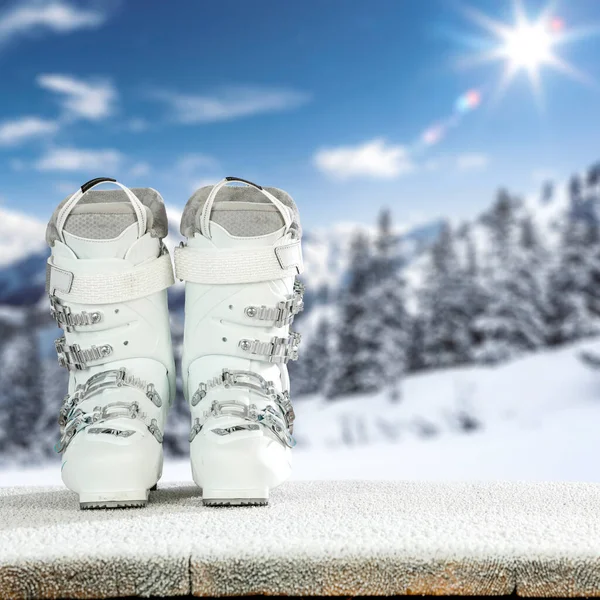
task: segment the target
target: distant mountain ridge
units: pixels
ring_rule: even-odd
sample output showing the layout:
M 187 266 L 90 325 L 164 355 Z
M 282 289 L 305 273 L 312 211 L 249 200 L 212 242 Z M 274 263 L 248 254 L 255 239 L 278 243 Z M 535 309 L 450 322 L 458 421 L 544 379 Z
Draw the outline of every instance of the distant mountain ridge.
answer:
M 46 224 L 32 217 L 10 209 L 0 208 L 0 305 L 17 306 L 35 305 L 44 295 L 46 263 L 49 252 L 44 240 Z M 325 302 L 343 286 L 349 265 L 351 241 L 355 233 L 361 231 L 372 243 L 376 235 L 376 227 L 358 223 L 344 222 L 305 231 L 303 239 L 303 246 L 305 269 L 302 279 L 307 288 L 307 313 L 316 298 Z M 428 257 L 427 251 L 436 240 L 446 219 L 437 218 L 420 224 L 408 227 L 396 226 L 397 244 L 397 263 L 401 265 L 410 291 L 418 287 L 422 278 L 422 272 Z M 521 208 L 534 218 L 539 231 L 545 241 L 551 245 L 558 240 L 561 222 L 566 219 L 570 209 L 568 184 L 554 187 L 552 194 L 543 198 L 531 196 L 523 201 Z M 488 231 L 484 223 L 485 213 L 469 222 L 472 239 L 479 251 L 486 251 Z M 167 207 L 169 218 L 169 234 L 165 242 L 170 251 L 183 239 L 179 232 L 180 208 Z M 180 285 L 171 293 L 176 307 L 180 306 Z

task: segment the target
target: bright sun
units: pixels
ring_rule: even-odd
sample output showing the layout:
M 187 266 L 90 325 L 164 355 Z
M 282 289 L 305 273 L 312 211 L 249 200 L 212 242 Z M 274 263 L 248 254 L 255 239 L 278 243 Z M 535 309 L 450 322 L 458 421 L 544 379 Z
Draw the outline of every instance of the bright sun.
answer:
M 552 49 L 554 40 L 544 23 L 521 23 L 515 29 L 507 31 L 503 34 L 504 40 L 504 45 L 501 51 L 511 63 L 512 69 L 524 68 L 531 70 L 535 70 L 542 65 L 553 61 Z
M 465 9 L 466 15 L 492 35 L 494 39 L 481 40 L 482 45 L 489 48 L 473 56 L 467 63 L 475 64 L 483 62 L 500 60 L 506 64 L 497 92 L 497 98 L 501 95 L 512 79 L 520 72 L 526 71 L 537 97 L 541 100 L 541 71 L 547 68 L 559 71 L 583 83 L 594 85 L 592 80 L 558 55 L 559 47 L 578 39 L 584 30 L 579 31 L 572 29 L 566 34 L 564 21 L 558 16 L 552 14 L 553 2 L 544 8 L 536 19 L 529 20 L 521 0 L 513 0 L 514 6 L 515 18 L 512 24 L 500 22 L 481 12 L 474 9 Z

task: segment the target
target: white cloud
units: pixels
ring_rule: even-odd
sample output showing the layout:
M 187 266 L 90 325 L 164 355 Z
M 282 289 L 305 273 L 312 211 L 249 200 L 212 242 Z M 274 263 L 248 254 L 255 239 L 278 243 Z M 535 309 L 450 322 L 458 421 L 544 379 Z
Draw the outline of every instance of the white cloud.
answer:
M 192 193 L 199 189 L 203 187 L 209 186 L 213 186 L 220 181 L 222 177 L 206 177 L 191 181 L 189 185 L 189 189 L 190 193 Z
M 114 113 L 117 96 L 117 91 L 109 80 L 96 80 L 84 81 L 68 75 L 54 74 L 42 74 L 37 77 L 36 81 L 40 87 L 58 94 L 61 98 L 61 101 L 66 117 L 70 119 L 85 119 L 95 121 L 103 119 Z
M 197 153 L 191 153 L 182 156 L 177 159 L 173 167 L 172 172 L 178 180 L 183 181 L 190 192 L 193 192 L 199 188 L 208 185 L 212 185 L 222 177 L 213 174 L 221 170 L 219 163 L 216 159 L 208 155 Z
M 20 37 L 46 31 L 57 33 L 67 33 L 81 29 L 95 28 L 101 26 L 106 21 L 106 16 L 102 13 L 95 10 L 84 9 L 61 0 L 46 2 L 15 2 L 13 7 L 0 13 L 0 45 L 13 41 Z
M 79 184 L 67 181 L 59 181 L 54 184 L 54 189 L 58 192 L 64 194 L 72 194 L 76 192 L 78 188 L 81 184 Z
M 292 109 L 300 106 L 311 100 L 309 95 L 298 91 L 274 88 L 248 87 L 230 87 L 211 95 L 204 95 L 182 94 L 162 91 L 154 93 L 154 97 L 167 103 L 171 110 L 173 119 L 178 122 L 186 124 L 196 124 L 230 120 L 258 114 L 282 111 Z
M 138 133 L 146 131 L 149 127 L 148 121 L 142 118 L 131 118 L 127 123 L 126 127 L 130 132 Z
M 178 158 L 174 166 L 177 171 L 182 174 L 187 175 L 193 174 L 200 170 L 213 169 L 218 166 L 218 161 L 212 157 L 204 154 L 196 153 L 190 153 L 182 156 Z
M 457 156 L 456 161 L 456 166 L 459 170 L 464 171 L 482 170 L 486 168 L 490 161 L 489 157 L 487 155 L 479 153 L 468 153 Z
M 119 151 L 111 149 L 92 150 L 88 149 L 81 149 L 70 147 L 64 148 L 54 148 L 50 150 L 35 163 L 35 167 L 41 171 L 60 171 L 65 172 L 90 171 L 103 172 L 109 175 L 120 168 L 124 162 L 124 157 Z
M 145 162 L 138 162 L 133 164 L 129 171 L 129 176 L 133 178 L 142 177 L 147 175 L 151 172 L 151 168 L 149 164 Z
M 34 116 L 30 116 L 11 121 L 6 121 L 0 124 L 0 146 L 10 146 L 17 145 L 28 140 L 52 134 L 57 131 L 58 127 L 57 122 Z
M 343 146 L 321 149 L 314 155 L 314 163 L 321 171 L 339 179 L 348 179 L 358 177 L 368 177 L 386 179 L 392 179 L 406 174 L 414 170 L 415 167 L 405 146 L 389 144 L 383 139 L 375 139 L 356 146 Z

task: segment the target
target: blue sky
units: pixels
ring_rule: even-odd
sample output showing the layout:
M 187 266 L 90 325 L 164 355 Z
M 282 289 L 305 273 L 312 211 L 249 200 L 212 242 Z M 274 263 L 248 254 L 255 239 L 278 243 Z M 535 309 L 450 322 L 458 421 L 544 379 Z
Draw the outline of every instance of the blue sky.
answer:
M 541 69 L 543 106 L 537 101 L 525 72 L 518 72 L 500 99 L 494 98 L 506 60 L 464 66 L 465 58 L 494 44 L 493 35 L 467 16 L 469 7 L 507 24 L 513 21 L 513 3 L 498 0 L 462 2 L 451 0 L 343 0 L 282 2 L 273 0 L 204 2 L 188 0 L 165 2 L 144 0 L 77 3 L 73 0 L 51 0 L 44 2 L 0 2 L 0 197 L 4 205 L 46 219 L 57 202 L 87 179 L 102 175 L 114 176 L 127 185 L 155 186 L 170 205 L 182 207 L 194 188 L 231 174 L 285 189 L 298 201 L 307 227 L 325 226 L 336 221 L 372 221 L 381 205 L 391 206 L 399 222 L 415 222 L 441 215 L 468 217 L 488 205 L 499 185 L 528 194 L 548 175 L 561 179 L 599 159 L 600 85 L 600 36 L 591 35 L 556 48 L 557 55 L 587 74 L 590 82 L 585 85 L 544 65 Z M 568 33 L 600 22 L 600 4 L 595 0 L 556 1 L 553 12 Z M 457 116 L 455 101 L 470 89 L 482 94 L 478 107 Z M 433 125 L 454 123 L 435 144 L 418 142 Z M 522 0 L 531 19 L 548 3 Z

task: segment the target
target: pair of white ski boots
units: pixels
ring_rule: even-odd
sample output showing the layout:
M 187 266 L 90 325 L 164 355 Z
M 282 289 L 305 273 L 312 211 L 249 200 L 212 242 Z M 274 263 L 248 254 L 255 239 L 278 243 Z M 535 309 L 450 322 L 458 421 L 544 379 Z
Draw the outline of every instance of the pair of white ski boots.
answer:
M 89 181 L 57 207 L 48 226 L 47 240 L 51 248 L 46 281 L 53 315 L 65 335 L 55 342 L 60 364 L 70 370 L 69 389 L 60 412 L 61 437 L 57 449 L 62 455 L 62 478 L 67 487 L 78 493 L 81 508 L 144 506 L 163 473 L 163 436 L 168 410 L 175 397 L 176 381 L 166 292 L 176 278 L 186 281 L 185 323 L 182 368 L 184 394 L 191 407 L 191 462 L 194 481 L 202 488 L 203 502 L 209 505 L 267 504 L 270 490 L 290 476 L 294 414 L 290 400 L 286 362 L 297 359 L 299 336 L 288 329 L 295 315 L 302 310 L 302 287 L 294 278 L 302 271 L 301 230 L 296 205 L 285 192 L 231 177 L 197 191 L 186 204 L 180 228 L 188 242 L 175 249 L 175 272 L 163 241 L 169 228 L 162 197 L 152 188 L 129 189 L 107 177 Z M 91 189 L 104 182 L 114 182 L 120 189 L 99 191 Z M 244 186 L 225 187 L 233 181 Z

